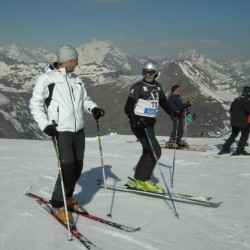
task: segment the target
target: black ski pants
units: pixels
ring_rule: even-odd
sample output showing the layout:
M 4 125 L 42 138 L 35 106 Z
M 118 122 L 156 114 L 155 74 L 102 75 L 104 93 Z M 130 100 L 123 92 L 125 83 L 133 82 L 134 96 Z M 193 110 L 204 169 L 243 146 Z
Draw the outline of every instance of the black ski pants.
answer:
M 170 118 L 172 119 L 173 129 L 171 134 L 171 138 L 174 139 L 181 140 L 183 135 L 184 129 L 184 123 L 183 118 L 178 119 L 174 118 Z M 176 136 L 176 132 L 177 134 L 177 139 Z
M 135 135 L 141 144 L 143 149 L 142 154 L 138 163 L 137 164 L 135 172 L 134 178 L 139 180 L 144 181 L 150 180 L 152 174 L 155 166 L 156 161 L 155 160 L 151 151 L 151 149 L 147 139 L 145 131 L 142 129 L 136 129 L 132 127 L 132 130 Z M 153 126 L 149 126 L 146 128 L 153 146 L 155 152 L 158 159 L 160 158 L 161 154 L 161 148 L 155 136 L 154 128 Z
M 59 132 L 57 140 L 58 140 L 60 159 L 62 172 L 65 189 L 66 198 L 68 197 L 72 197 L 74 192 L 76 183 L 80 176 L 83 168 L 83 161 L 85 146 L 85 134 L 84 129 L 82 129 L 76 133 L 72 132 Z M 63 196 L 60 176 L 58 175 L 52 196 L 52 206 L 58 208 L 64 206 L 63 200 Z
M 244 151 L 246 144 L 247 141 L 249 137 L 249 127 L 245 127 L 241 128 L 232 126 L 232 132 L 230 136 L 224 144 L 223 146 L 223 150 L 226 151 L 230 150 L 231 145 L 233 144 L 236 138 L 239 134 L 241 131 L 241 136 L 239 141 L 238 146 L 236 150 L 236 153 L 242 153 Z

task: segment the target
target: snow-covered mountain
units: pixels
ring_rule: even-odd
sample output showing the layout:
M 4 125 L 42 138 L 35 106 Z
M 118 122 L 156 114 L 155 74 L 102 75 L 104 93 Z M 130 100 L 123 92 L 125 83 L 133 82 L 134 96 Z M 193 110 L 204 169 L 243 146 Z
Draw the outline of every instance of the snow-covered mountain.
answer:
M 0 137 L 21 138 L 32 138 L 41 137 L 41 133 L 33 121 L 28 108 L 29 102 L 31 95 L 32 89 L 39 74 L 43 72 L 47 64 L 56 60 L 56 55 L 42 48 L 39 48 L 30 50 L 18 44 L 14 44 L 4 47 L 0 47 L 0 90 L 2 100 L 0 103 Z M 143 65 L 135 57 L 114 46 L 110 43 L 106 41 L 99 41 L 95 40 L 90 43 L 81 46 L 77 48 L 80 60 L 77 72 L 87 85 L 98 85 L 104 83 L 111 83 L 118 80 L 122 82 L 128 82 L 132 81 L 139 76 L 135 76 L 136 68 L 139 73 Z
M 12 44 L 12 45 L 4 47 L 0 47 L 0 55 L 4 55 L 12 59 L 14 59 L 22 63 L 42 63 L 40 62 L 47 63 L 55 60 L 55 53 L 50 52 L 47 50 L 42 48 L 38 48 L 30 50 L 21 46 L 20 44 Z
M 202 130 L 213 136 L 217 136 L 229 129 L 229 115 L 228 111 L 230 103 L 240 92 L 243 85 L 250 84 L 250 61 L 242 62 L 229 61 L 221 63 L 217 63 L 207 58 L 200 52 L 194 50 L 179 54 L 172 58 L 161 58 L 157 60 L 162 68 L 159 80 L 166 91 L 170 90 L 172 85 L 178 84 L 182 85 L 184 98 L 191 95 L 196 96 L 196 103 L 190 112 L 197 112 L 197 119 L 188 129 L 191 136 L 198 136 Z M 103 133 L 117 132 L 122 133 L 131 133 L 123 110 L 130 86 L 141 78 L 140 74 L 143 62 L 148 58 L 134 56 L 106 41 L 94 40 L 77 48 L 79 55 L 79 64 L 76 71 L 86 84 L 90 96 L 101 106 L 105 108 L 107 114 L 102 120 L 102 127 Z M 38 75 L 43 72 L 48 62 L 55 61 L 55 54 L 41 48 L 29 50 L 17 44 L 4 47 L 0 47 L 0 89 L 1 93 L 0 112 L 0 137 L 21 138 L 36 138 L 42 135 L 31 117 L 28 106 L 33 86 Z M 171 123 L 167 116 L 161 114 L 156 129 L 158 134 L 169 134 Z M 91 116 L 86 116 L 86 130 L 91 136 L 96 133 Z
M 77 48 L 79 55 L 79 66 L 77 69 L 77 73 L 82 76 L 90 79 L 95 83 L 102 84 L 100 83 L 105 83 L 108 81 L 112 81 L 116 78 L 121 75 L 136 75 L 141 69 L 142 64 L 135 56 L 131 55 L 119 48 L 113 45 L 111 42 L 107 41 L 94 40 L 91 42 L 83 45 Z
M 250 83 L 249 75 L 241 75 L 236 78 L 238 68 L 233 66 L 229 69 L 226 65 L 219 64 L 204 56 L 203 54 L 196 50 L 192 50 L 179 54 L 173 58 L 163 70 L 159 80 L 168 83 L 166 87 L 169 91 L 170 85 L 181 84 L 183 91 L 183 96 L 187 97 L 191 95 L 196 98 L 196 102 L 190 110 L 197 114 L 197 120 L 190 126 L 189 130 L 193 130 L 196 134 L 191 133 L 194 136 L 203 131 L 207 132 L 211 136 L 217 136 L 229 130 L 230 129 L 229 114 L 229 108 L 232 100 L 242 92 L 242 87 Z

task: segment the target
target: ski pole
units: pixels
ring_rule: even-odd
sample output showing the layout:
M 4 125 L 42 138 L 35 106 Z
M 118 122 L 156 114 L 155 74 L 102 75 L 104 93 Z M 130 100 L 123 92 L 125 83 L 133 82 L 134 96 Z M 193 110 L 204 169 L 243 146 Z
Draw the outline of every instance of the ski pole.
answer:
M 58 162 L 58 166 L 59 174 L 61 182 L 62 191 L 63 195 L 64 206 L 66 214 L 67 226 L 68 231 L 69 241 L 73 241 L 71 233 L 69 220 L 68 211 L 66 200 L 65 189 L 63 178 L 62 170 L 61 165 L 60 155 L 58 143 L 56 136 L 52 136 L 52 140 L 55 150 Z M 52 121 L 54 126 L 56 125 L 55 121 Z
M 185 118 L 184 122 L 185 136 L 185 141 L 187 145 L 187 127 L 189 123 L 187 123 L 187 115 L 188 111 L 189 110 L 185 109 L 184 114 L 184 120 Z
M 105 167 L 104 166 L 103 154 L 101 140 L 101 135 L 100 131 L 99 122 L 100 121 L 96 120 L 97 131 L 99 147 L 100 155 L 102 169 L 103 179 L 105 190 L 107 190 L 106 183 Z
M 179 120 L 177 117 L 176 120 L 177 118 L 176 123 L 176 130 L 175 139 L 175 143 L 173 155 L 173 164 L 172 168 L 171 181 L 171 188 L 173 188 L 174 176 L 175 167 L 176 157 L 176 152 L 177 142 L 178 132 Z
M 158 167 L 163 180 L 165 186 L 171 202 L 173 206 L 173 211 L 176 217 L 179 218 L 179 216 L 174 203 L 171 193 L 168 187 L 166 179 L 161 169 L 158 158 L 156 154 L 152 143 L 147 130 L 148 129 L 144 128 L 145 133 L 148 141 L 148 143 L 150 147 L 151 152 L 155 161 L 156 161 L 156 164 Z
M 186 128 L 190 123 L 188 121 L 184 127 L 185 130 Z M 187 141 L 187 140 L 186 139 L 186 141 Z
M 101 136 L 99 124 L 99 122 L 96 118 L 96 123 L 97 129 L 98 139 L 100 155 L 102 169 L 103 181 L 105 189 L 106 201 L 107 199 L 107 193 L 106 178 L 104 162 L 103 157 L 102 145 L 101 140 Z M 111 212 L 108 214 L 107 215 L 108 217 L 112 217 L 112 216 Z M 112 204 L 111 203 L 111 211 L 112 211 L 113 204 Z M 112 197 L 112 202 L 113 203 L 113 198 Z
M 115 190 L 116 182 L 115 177 L 114 179 L 114 185 L 112 199 L 110 210 L 109 214 L 106 215 L 111 218 L 112 218 L 112 214 L 114 202 L 115 194 L 116 188 Z

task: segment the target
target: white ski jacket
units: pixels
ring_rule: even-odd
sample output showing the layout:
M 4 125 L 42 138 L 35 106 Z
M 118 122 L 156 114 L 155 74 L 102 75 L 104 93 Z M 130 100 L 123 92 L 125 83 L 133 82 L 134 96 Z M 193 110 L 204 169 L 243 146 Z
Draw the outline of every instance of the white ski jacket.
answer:
M 49 125 L 52 124 L 53 119 L 58 124 L 57 129 L 60 132 L 67 131 L 76 132 L 84 127 L 84 123 L 83 112 L 84 110 L 91 113 L 92 109 L 98 106 L 88 96 L 82 80 L 78 76 L 73 73 L 67 73 L 65 68 L 62 68 L 49 71 L 39 76 L 39 77 L 34 88 L 32 97 L 30 101 L 30 105 L 31 113 L 42 131 Z

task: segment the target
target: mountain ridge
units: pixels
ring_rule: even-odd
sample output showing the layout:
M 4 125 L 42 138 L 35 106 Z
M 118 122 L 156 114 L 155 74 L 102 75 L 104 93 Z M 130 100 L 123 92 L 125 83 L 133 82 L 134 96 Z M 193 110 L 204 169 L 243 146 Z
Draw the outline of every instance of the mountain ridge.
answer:
M 197 121 L 190 125 L 189 136 L 198 136 L 204 129 L 209 136 L 218 136 L 230 129 L 228 108 L 231 102 L 241 91 L 243 85 L 250 85 L 250 60 L 243 62 L 229 61 L 221 63 L 213 61 L 197 50 L 191 50 L 178 54 L 171 58 L 163 58 L 157 59 L 161 69 L 161 74 L 157 80 L 161 82 L 166 92 L 170 91 L 172 85 L 180 84 L 183 90 L 182 94 L 184 99 L 190 95 L 195 96 L 197 101 L 190 111 L 197 113 Z M 79 54 L 79 63 L 76 72 L 83 80 L 92 99 L 106 109 L 106 115 L 102 121 L 104 135 L 113 132 L 131 134 L 123 108 L 131 85 L 142 79 L 141 72 L 143 63 L 149 57 L 139 57 L 128 53 L 107 41 L 94 40 L 76 48 Z M 29 101 L 37 76 L 42 73 L 49 62 L 55 61 L 56 57 L 54 53 L 42 48 L 32 49 L 23 48 L 19 43 L 8 46 L 0 47 L 0 90 L 2 102 L 0 102 L 0 137 L 13 138 L 42 138 L 43 135 L 31 117 L 29 109 Z M 156 132 L 160 134 L 168 134 L 171 129 L 171 121 L 160 112 Z M 92 136 L 96 134 L 95 128 L 91 125 L 93 121 L 91 116 L 86 116 L 86 132 Z

